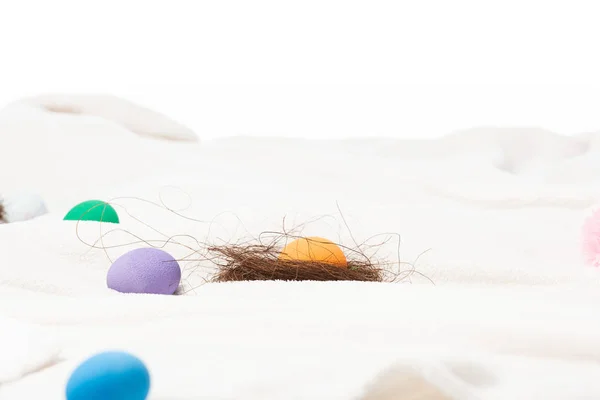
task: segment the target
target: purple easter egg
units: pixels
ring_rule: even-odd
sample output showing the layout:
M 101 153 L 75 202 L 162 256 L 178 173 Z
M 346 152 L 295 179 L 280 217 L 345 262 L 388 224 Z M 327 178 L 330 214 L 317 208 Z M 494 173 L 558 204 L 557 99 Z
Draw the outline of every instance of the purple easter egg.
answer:
M 169 254 L 163 250 L 152 248 L 140 248 L 128 252 L 114 261 L 107 274 L 107 286 L 111 289 L 125 293 L 170 294 L 174 293 L 178 287 L 181 279 L 181 271 L 178 262 Z

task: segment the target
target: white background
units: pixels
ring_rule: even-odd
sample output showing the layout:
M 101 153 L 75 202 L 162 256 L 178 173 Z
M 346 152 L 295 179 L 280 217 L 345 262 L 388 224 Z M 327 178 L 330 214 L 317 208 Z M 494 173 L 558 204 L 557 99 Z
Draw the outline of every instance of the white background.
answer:
M 117 94 L 160 111 L 196 130 L 204 138 L 232 135 L 268 135 L 322 137 L 369 136 L 436 137 L 457 129 L 483 125 L 539 126 L 566 134 L 600 129 L 600 39 L 599 6 L 593 1 L 401 1 L 389 2 L 367 1 L 155 1 L 0 1 L 0 104 L 5 104 L 20 97 L 48 92 L 105 93 Z

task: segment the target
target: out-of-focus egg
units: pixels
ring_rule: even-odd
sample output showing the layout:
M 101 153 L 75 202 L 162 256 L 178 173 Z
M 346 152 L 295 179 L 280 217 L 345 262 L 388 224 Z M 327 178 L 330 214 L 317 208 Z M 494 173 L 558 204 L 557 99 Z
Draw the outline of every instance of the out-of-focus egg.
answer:
M 148 370 L 142 361 L 136 357 L 125 352 L 114 351 L 112 352 L 104 352 L 93 356 L 79 365 L 69 378 L 66 388 L 66 400 L 146 400 L 150 387 L 150 376 Z

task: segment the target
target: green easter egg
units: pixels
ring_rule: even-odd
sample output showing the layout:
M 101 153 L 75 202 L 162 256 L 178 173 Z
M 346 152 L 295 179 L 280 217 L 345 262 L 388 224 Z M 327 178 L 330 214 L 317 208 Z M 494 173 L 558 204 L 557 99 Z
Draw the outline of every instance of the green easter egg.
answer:
M 70 210 L 64 218 L 64 220 L 84 221 L 94 221 L 114 223 L 119 223 L 119 218 L 115 210 L 112 206 L 105 202 L 97 200 L 88 200 L 77 205 Z

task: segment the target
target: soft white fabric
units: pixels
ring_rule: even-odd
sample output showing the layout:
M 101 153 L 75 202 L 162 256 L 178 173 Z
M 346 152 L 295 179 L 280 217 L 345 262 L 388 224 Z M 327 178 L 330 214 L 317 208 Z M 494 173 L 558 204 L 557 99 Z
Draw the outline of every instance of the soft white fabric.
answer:
M 486 129 L 465 131 L 432 141 L 359 140 L 319 141 L 238 138 L 194 143 L 154 140 L 135 134 L 112 120 L 66 113 L 33 111 L 25 105 L 0 111 L 0 148 L 7 149 L 0 158 L 1 190 L 9 192 L 26 188 L 41 193 L 50 213 L 28 221 L 1 226 L 0 315 L 40 326 L 58 345 L 65 361 L 1 386 L 2 399 L 63 398 L 67 376 L 79 361 L 95 352 L 116 347 L 136 353 L 148 363 L 153 379 L 152 399 L 358 399 L 376 374 L 397 363 L 423 372 L 432 383 L 462 399 L 457 389 L 482 399 L 579 399 L 600 397 L 600 325 L 597 315 L 600 304 L 600 271 L 584 266 L 580 256 L 580 224 L 600 198 L 600 136 L 595 134 L 566 137 L 535 129 Z M 202 242 L 220 243 L 281 229 L 284 216 L 287 229 L 308 222 L 302 234 L 324 236 L 351 246 L 356 242 L 383 243 L 386 231 L 401 234 L 400 253 L 396 236 L 380 247 L 377 257 L 411 263 L 426 277 L 413 274 L 402 284 L 276 282 L 199 285 L 210 272 L 210 262 L 182 261 L 184 296 L 121 295 L 106 290 L 106 274 L 111 260 L 143 243 L 111 248 L 140 239 L 162 241 L 173 235 L 187 234 Z M 119 226 L 79 223 L 61 219 L 78 202 L 91 199 L 112 200 L 122 220 Z M 189 237 L 179 237 L 164 248 L 178 258 L 189 256 L 199 245 Z M 473 362 L 490 377 L 481 383 L 468 372 Z M 139 199 L 160 202 L 200 222 L 185 218 Z M 104 239 L 106 251 L 85 246 L 114 228 Z M 337 211 L 337 201 L 352 235 Z
M 20 109 L 28 113 L 39 111 L 44 113 L 63 114 L 71 116 L 78 116 L 80 123 L 89 123 L 90 119 L 85 117 L 98 117 L 105 121 L 110 121 L 123 127 L 139 135 L 179 141 L 189 141 L 193 142 L 198 140 L 196 134 L 188 128 L 161 114 L 115 96 L 105 95 L 70 95 L 48 94 L 25 99 L 10 105 L 6 108 Z
M 0 351 L 2 362 L 0 362 L 0 389 L 4 383 L 15 381 L 23 376 L 59 362 L 59 347 L 51 335 L 42 329 L 26 323 L 20 322 L 16 319 L 0 317 Z M 11 298 L 2 297 L 3 301 L 7 301 Z

